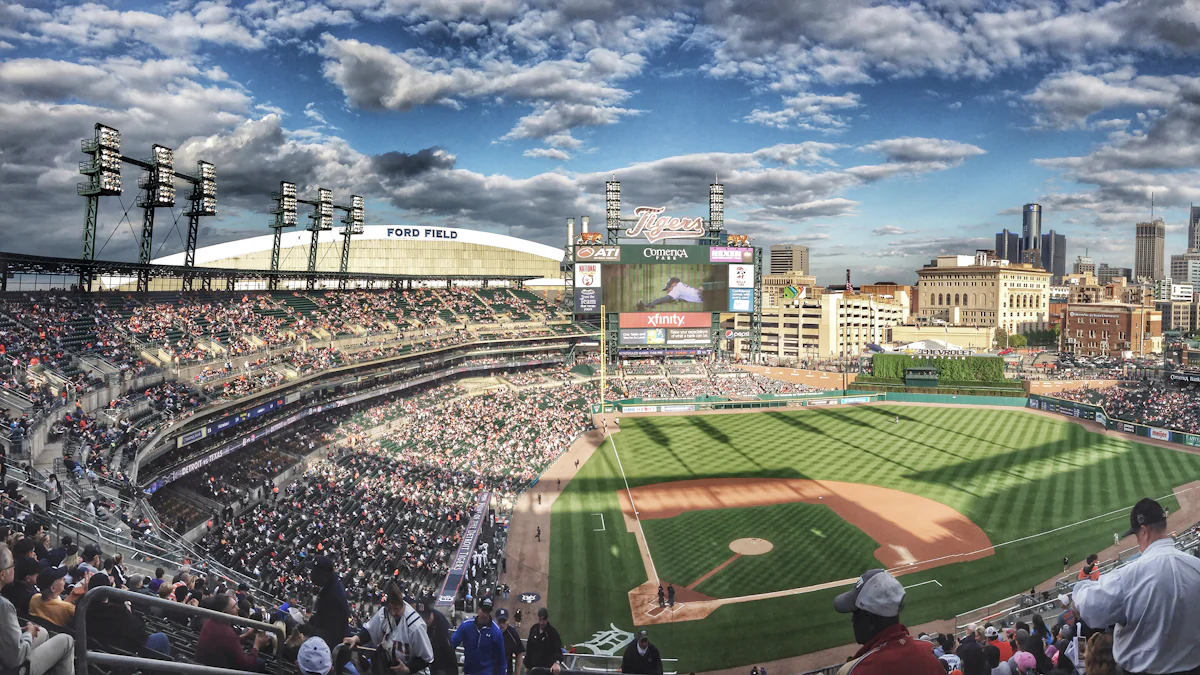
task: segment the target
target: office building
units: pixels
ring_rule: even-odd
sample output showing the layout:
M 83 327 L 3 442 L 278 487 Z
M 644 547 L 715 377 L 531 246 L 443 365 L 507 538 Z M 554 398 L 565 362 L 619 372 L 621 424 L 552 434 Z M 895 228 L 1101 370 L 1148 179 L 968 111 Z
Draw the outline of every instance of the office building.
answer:
M 839 292 L 805 299 L 798 304 L 763 308 L 761 330 L 763 355 L 785 361 L 796 361 L 855 356 L 863 353 L 869 344 L 883 344 L 889 341 L 891 328 L 903 324 L 909 308 L 895 298 L 887 299 L 875 295 L 859 294 L 849 295 Z M 724 329 L 749 330 L 751 315 L 737 314 L 721 323 Z M 747 355 L 750 344 L 748 340 L 736 340 L 733 347 L 737 356 Z
M 1162 315 L 1160 311 L 1146 306 L 1122 303 L 1077 304 L 1072 302 L 1064 312 L 1060 347 L 1062 351 L 1084 356 L 1117 356 L 1127 352 L 1141 357 L 1151 353 L 1162 353 Z
M 1067 274 L 1066 260 L 1067 262 L 1066 237 L 1052 230 L 1046 234 L 1041 235 L 1041 267 L 1051 273 L 1053 278 L 1060 279 Z
M 1200 252 L 1200 207 L 1191 205 L 1189 215 L 1188 238 L 1188 252 Z
M 1200 284 L 1200 251 L 1189 251 L 1182 254 L 1172 255 L 1170 259 L 1170 277 L 1177 282 Z
M 769 274 L 781 274 L 795 272 L 805 275 L 809 275 L 809 250 L 807 246 L 794 244 L 770 245 Z
M 1160 218 L 1151 222 L 1137 223 L 1136 228 L 1135 262 L 1134 273 L 1135 279 L 1157 280 L 1164 278 L 1164 266 L 1165 224 Z
M 1132 280 L 1133 276 L 1132 268 L 1112 267 L 1105 263 L 1100 263 L 1096 271 L 1096 275 L 1100 285 L 1109 285 L 1114 279 L 1119 277 L 1128 280 Z
M 1028 249 L 1039 248 L 1041 244 L 1041 226 L 1042 210 L 1039 204 L 1024 204 L 1023 210 L 1022 239 L 1024 246 Z
M 1096 266 L 1092 258 L 1086 256 L 1078 256 L 1072 267 L 1072 274 L 1079 275 L 1094 275 L 1098 276 Z
M 974 256 L 940 256 L 929 266 L 917 271 L 918 283 L 919 309 L 915 315 L 919 323 L 943 323 L 953 326 L 957 325 L 999 327 L 1010 333 L 1022 333 L 1049 328 L 1050 273 L 1032 265 L 1018 264 L 992 259 L 985 254 Z
M 764 306 L 769 307 L 792 304 L 798 304 L 805 299 L 820 296 L 820 290 L 817 286 L 815 277 L 803 274 L 797 271 L 792 272 L 762 275 L 762 289 Z
M 1022 248 L 1020 235 L 1005 229 L 995 235 L 996 243 L 995 254 L 997 258 L 1014 262 L 1020 262 L 1020 253 Z

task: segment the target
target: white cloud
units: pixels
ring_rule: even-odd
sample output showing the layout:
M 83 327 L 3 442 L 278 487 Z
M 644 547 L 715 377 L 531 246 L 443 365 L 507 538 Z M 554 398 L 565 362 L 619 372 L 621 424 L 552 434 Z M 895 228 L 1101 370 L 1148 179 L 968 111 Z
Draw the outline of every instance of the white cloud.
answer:
M 523 156 L 533 158 L 542 158 L 560 161 L 568 161 L 572 156 L 564 150 L 557 148 L 534 148 L 523 151 Z
M 810 130 L 825 131 L 837 131 L 845 129 L 848 125 L 847 118 L 832 111 L 852 109 L 860 106 L 860 98 L 858 94 L 848 92 L 841 95 L 820 95 L 806 92 L 783 99 L 784 107 L 778 110 L 755 109 L 743 119 L 748 122 L 782 129 L 794 127 Z
M 961 101 L 956 101 L 946 106 L 948 109 L 955 110 L 959 109 L 963 106 Z
M 887 225 L 872 230 L 872 234 L 878 236 L 899 236 L 914 233 L 910 230 L 905 230 L 899 226 L 891 225 Z
M 918 137 L 904 137 L 868 143 L 858 149 L 862 152 L 879 152 L 884 154 L 889 162 L 906 163 L 930 162 L 954 165 L 962 162 L 965 158 L 985 154 L 985 150 L 973 145 L 950 140 Z
M 1038 107 L 1042 113 L 1034 118 L 1038 125 L 1057 128 L 1083 127 L 1092 115 L 1115 108 L 1132 107 L 1139 109 L 1167 107 L 1177 100 L 1183 88 L 1196 86 L 1200 79 L 1186 76 L 1136 76 L 1132 67 L 1127 66 L 1114 71 L 1098 74 L 1091 74 L 1074 71 L 1056 73 L 1042 80 L 1035 89 L 1023 98 Z

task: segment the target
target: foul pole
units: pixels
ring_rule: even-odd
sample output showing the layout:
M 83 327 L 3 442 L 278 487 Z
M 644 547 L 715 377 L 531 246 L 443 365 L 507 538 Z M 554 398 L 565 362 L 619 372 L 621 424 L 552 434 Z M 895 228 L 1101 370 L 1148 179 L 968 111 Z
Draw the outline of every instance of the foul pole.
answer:
M 600 414 L 604 413 L 606 378 L 607 348 L 606 331 L 606 307 L 603 303 L 600 308 L 600 366 L 601 370 L 600 375 L 600 391 L 599 395 L 600 407 Z

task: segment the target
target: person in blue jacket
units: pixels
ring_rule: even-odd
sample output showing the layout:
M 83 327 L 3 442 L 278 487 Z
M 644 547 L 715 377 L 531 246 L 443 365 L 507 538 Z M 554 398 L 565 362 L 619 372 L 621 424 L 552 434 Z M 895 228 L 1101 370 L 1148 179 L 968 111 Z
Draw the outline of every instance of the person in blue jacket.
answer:
M 459 625 L 452 636 L 451 642 L 454 647 L 464 646 L 464 672 L 468 675 L 506 675 L 507 668 L 504 637 L 498 626 L 492 619 L 493 600 L 489 597 L 484 597 L 479 601 L 476 617 Z

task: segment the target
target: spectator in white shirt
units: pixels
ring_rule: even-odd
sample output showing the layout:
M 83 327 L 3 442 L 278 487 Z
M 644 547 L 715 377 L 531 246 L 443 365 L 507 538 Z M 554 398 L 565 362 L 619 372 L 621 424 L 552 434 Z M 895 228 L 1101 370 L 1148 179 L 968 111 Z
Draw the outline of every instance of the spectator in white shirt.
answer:
M 1140 558 L 1096 581 L 1084 580 L 1075 585 L 1073 594 L 1075 603 L 1083 620 L 1091 627 L 1115 626 L 1113 654 L 1118 664 L 1130 675 L 1200 675 L 1200 644 L 1195 633 L 1200 620 L 1200 560 L 1179 551 L 1167 530 L 1165 510 L 1155 501 L 1145 497 L 1134 508 L 1130 515 L 1131 526 L 1124 536 L 1136 535 Z

